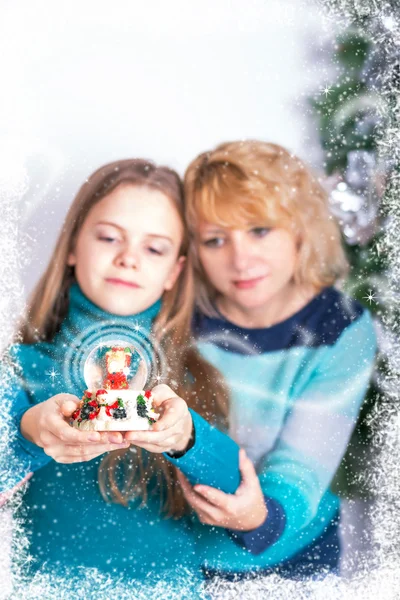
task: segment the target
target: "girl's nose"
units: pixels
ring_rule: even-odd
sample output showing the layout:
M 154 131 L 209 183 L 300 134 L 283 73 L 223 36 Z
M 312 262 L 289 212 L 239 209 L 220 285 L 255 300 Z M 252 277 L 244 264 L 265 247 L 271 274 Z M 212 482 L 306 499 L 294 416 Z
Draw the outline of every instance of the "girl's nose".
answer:
M 139 269 L 140 265 L 139 253 L 132 249 L 128 248 L 120 253 L 117 257 L 116 261 L 119 266 L 127 268 Z

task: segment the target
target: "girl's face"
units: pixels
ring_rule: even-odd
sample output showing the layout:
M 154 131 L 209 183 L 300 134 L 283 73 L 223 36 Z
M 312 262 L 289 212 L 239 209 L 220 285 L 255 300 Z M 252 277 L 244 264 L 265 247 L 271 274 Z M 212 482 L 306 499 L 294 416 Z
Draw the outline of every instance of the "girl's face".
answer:
M 259 321 L 264 311 L 272 305 L 279 306 L 280 302 L 285 303 L 286 295 L 293 286 L 292 282 L 297 260 L 296 240 L 288 230 L 281 228 L 268 229 L 261 227 L 249 227 L 245 229 L 230 229 L 203 221 L 199 223 L 198 238 L 198 246 L 199 258 L 207 278 L 219 294 L 220 307 L 228 318 L 238 315 L 249 317 L 249 327 L 252 322 Z
M 90 210 L 78 235 L 74 250 L 68 257 L 68 264 L 75 266 L 75 276 L 80 287 L 89 300 L 107 312 L 122 316 L 140 313 L 156 302 L 162 295 L 165 290 L 170 290 L 175 284 L 183 265 L 184 257 L 178 257 L 183 235 L 183 225 L 178 212 L 169 197 L 159 191 L 131 185 L 121 185 L 100 201 Z

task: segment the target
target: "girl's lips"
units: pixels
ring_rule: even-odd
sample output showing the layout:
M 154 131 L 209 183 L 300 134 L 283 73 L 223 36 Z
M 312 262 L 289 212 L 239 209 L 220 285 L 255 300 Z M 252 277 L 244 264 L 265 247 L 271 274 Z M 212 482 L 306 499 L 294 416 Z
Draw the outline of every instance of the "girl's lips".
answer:
M 261 276 L 256 278 L 245 280 L 243 280 L 233 281 L 234 286 L 239 289 L 249 289 L 255 287 L 259 282 L 265 278 L 265 276 Z
M 116 285 L 124 286 L 132 288 L 138 288 L 141 287 L 137 284 L 133 282 L 130 282 L 123 280 L 115 278 L 108 278 L 107 277 L 106 282 Z

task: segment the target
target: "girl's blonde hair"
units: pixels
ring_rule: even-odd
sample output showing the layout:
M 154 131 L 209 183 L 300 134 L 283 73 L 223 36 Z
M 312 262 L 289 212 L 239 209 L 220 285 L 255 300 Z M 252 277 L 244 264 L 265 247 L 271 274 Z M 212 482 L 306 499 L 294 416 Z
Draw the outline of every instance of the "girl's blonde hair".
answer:
M 73 268 L 67 265 L 67 257 L 73 249 L 82 226 L 91 208 L 120 185 L 133 185 L 158 190 L 170 198 L 183 222 L 184 215 L 182 182 L 176 172 L 166 167 L 156 165 L 150 161 L 138 159 L 126 159 L 106 164 L 93 173 L 81 187 L 68 212 L 53 255 L 45 272 L 34 289 L 28 305 L 27 315 L 21 327 L 22 344 L 36 343 L 38 337 L 44 341 L 51 341 L 59 329 L 68 309 L 69 301 L 69 288 L 75 280 Z M 227 409 L 227 392 L 219 372 L 202 358 L 193 346 L 190 336 L 194 295 L 193 270 L 191 266 L 191 257 L 187 257 L 178 280 L 173 289 L 164 293 L 161 311 L 155 320 L 153 334 L 167 357 L 171 380 L 177 381 L 176 391 L 199 413 L 205 417 L 219 419 L 226 424 Z M 123 450 L 112 452 L 104 456 L 99 468 L 99 486 L 104 499 L 126 505 L 132 497 L 139 496 L 146 502 L 150 482 L 157 478 L 160 497 L 164 501 L 162 509 L 168 516 L 180 517 L 184 512 L 186 507 L 183 495 L 177 481 L 175 468 L 159 454 L 144 455 L 139 449 L 136 453 Z M 188 235 L 185 230 L 179 254 L 187 256 L 189 243 Z M 184 386 L 188 372 L 191 380 Z M 137 465 L 132 469 L 132 461 Z
M 347 273 L 348 265 L 341 241 L 341 234 L 337 223 L 330 213 L 327 194 L 317 179 L 301 160 L 279 145 L 255 140 L 222 143 L 213 150 L 200 154 L 189 166 L 185 174 L 184 182 L 186 209 L 186 219 L 193 242 L 190 251 L 196 272 L 197 301 L 201 310 L 211 316 L 215 316 L 215 300 L 217 292 L 208 282 L 199 260 L 196 241 L 199 221 L 203 220 L 226 227 L 242 228 L 251 226 L 284 227 L 292 231 L 297 239 L 299 256 L 294 280 L 297 284 L 319 290 L 332 284 Z

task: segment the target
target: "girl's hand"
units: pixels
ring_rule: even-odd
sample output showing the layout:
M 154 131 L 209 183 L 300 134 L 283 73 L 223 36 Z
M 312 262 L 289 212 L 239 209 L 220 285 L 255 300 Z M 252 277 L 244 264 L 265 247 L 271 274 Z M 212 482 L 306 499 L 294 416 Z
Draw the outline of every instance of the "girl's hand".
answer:
M 189 443 L 192 433 L 193 425 L 191 416 L 186 403 L 183 399 L 177 396 L 170 387 L 164 384 L 161 384 L 153 388 L 152 392 L 153 398 L 153 406 L 160 409 L 161 416 L 158 421 L 154 424 L 151 431 L 133 431 L 125 434 L 125 439 L 133 444 L 151 452 L 160 453 L 172 451 L 181 451 L 185 450 Z
M 260 526 L 265 520 L 268 514 L 258 477 L 251 461 L 242 448 L 239 454 L 239 464 L 242 480 L 235 494 L 227 494 L 210 486 L 198 485 L 192 487 L 182 473 L 178 471 L 178 478 L 182 486 L 184 495 L 189 504 L 195 511 L 203 524 L 244 531 L 250 531 Z
M 58 394 L 46 401 L 36 405 L 25 412 L 21 420 L 21 432 L 24 437 L 44 449 L 45 453 L 60 463 L 71 463 L 87 461 L 109 451 L 129 447 L 129 443 L 123 440 L 121 433 L 113 432 L 80 431 L 70 426 L 69 421 L 72 414 L 76 409 L 80 401 L 76 396 L 69 394 Z

